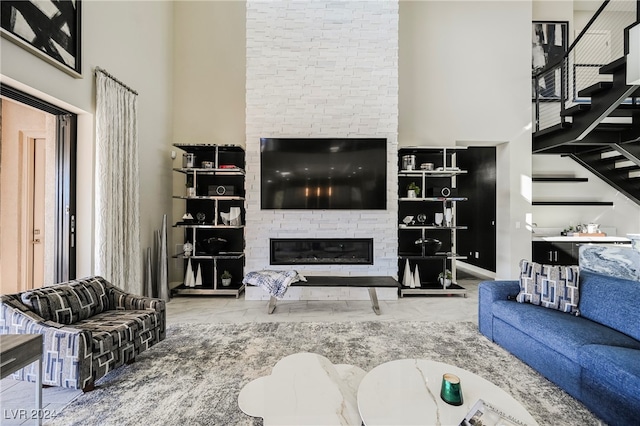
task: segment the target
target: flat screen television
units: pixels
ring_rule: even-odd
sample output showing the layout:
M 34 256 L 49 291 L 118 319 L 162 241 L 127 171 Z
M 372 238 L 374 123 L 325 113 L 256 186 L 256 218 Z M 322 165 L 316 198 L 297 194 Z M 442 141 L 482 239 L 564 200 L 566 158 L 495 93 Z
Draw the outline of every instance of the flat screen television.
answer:
M 381 138 L 261 138 L 261 209 L 343 209 L 381 210 L 386 209 L 387 173 L 387 139 Z

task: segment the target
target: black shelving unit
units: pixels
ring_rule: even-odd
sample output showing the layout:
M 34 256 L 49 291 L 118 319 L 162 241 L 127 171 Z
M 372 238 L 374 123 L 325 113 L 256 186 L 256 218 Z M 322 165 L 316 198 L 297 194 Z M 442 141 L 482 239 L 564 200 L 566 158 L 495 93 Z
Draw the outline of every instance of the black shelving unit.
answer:
M 467 290 L 456 283 L 456 261 L 467 257 L 456 253 L 457 231 L 468 227 L 456 224 L 456 203 L 466 201 L 467 198 L 457 196 L 456 177 L 467 172 L 456 167 L 456 153 L 460 148 L 435 148 L 409 147 L 399 149 L 398 161 L 399 169 L 398 178 L 399 186 L 398 203 L 398 278 L 402 283 L 407 262 L 412 272 L 419 268 L 420 283 L 414 283 L 414 288 L 402 286 L 400 290 L 400 296 L 411 295 L 447 295 L 454 294 L 466 296 Z M 433 254 L 427 254 L 423 246 L 415 243 L 418 239 L 435 238 L 443 242 L 440 250 Z M 450 208 L 453 214 L 451 223 L 438 225 L 435 219 L 437 213 L 444 214 L 445 208 Z M 452 271 L 452 283 L 446 287 L 438 281 L 438 276 L 446 270 Z M 415 170 L 406 170 L 403 166 L 403 158 L 406 154 L 415 156 Z M 408 196 L 407 188 L 412 182 L 420 187 L 420 193 L 414 197 Z M 422 168 L 424 163 L 432 163 L 433 167 L 428 169 Z M 409 217 L 413 219 L 407 223 Z
M 189 181 L 195 192 L 173 195 L 174 200 L 184 201 L 184 212 L 190 214 L 193 219 L 181 219 L 173 226 L 184 230 L 184 241 L 192 244 L 193 250 L 188 257 L 184 252 L 174 254 L 174 258 L 183 260 L 185 274 L 190 261 L 195 274 L 199 266 L 202 273 L 202 285 L 189 286 L 184 282 L 172 290 L 175 295 L 234 295 L 238 298 L 244 289 L 243 279 L 245 260 L 245 237 L 244 233 L 245 215 L 245 152 L 242 147 L 234 145 L 196 144 L 173 144 L 184 151 L 183 167 L 173 168 L 174 172 L 185 174 L 185 182 Z M 223 215 L 230 212 L 232 207 L 240 209 L 240 219 L 238 223 L 231 223 Z M 221 276 L 224 271 L 229 271 L 232 275 L 231 284 L 223 286 Z M 214 249 L 207 242 L 213 239 L 225 239 L 225 243 Z

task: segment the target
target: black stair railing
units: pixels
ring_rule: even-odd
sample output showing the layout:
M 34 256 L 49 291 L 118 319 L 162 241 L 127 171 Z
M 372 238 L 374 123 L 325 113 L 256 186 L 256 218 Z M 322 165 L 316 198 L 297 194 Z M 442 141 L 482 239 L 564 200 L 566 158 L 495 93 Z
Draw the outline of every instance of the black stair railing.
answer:
M 571 118 L 563 116 L 565 110 L 575 105 L 590 103 L 589 97 L 580 97 L 580 91 L 597 83 L 611 81 L 611 75 L 600 75 L 599 68 L 624 56 L 625 43 L 624 39 L 625 29 L 637 21 L 638 1 L 620 0 L 606 0 L 600 6 L 561 58 L 552 63 L 547 63 L 546 58 L 540 57 L 536 61 L 536 55 L 542 55 L 548 50 L 536 45 L 535 39 L 533 46 L 534 64 L 546 64 L 532 70 L 532 87 L 534 132 L 565 123 Z M 553 32 L 560 27 L 555 24 L 542 25 L 536 30 L 540 33 L 537 43 L 554 43 L 559 35 Z M 549 35 L 553 36 L 554 40 L 549 40 Z

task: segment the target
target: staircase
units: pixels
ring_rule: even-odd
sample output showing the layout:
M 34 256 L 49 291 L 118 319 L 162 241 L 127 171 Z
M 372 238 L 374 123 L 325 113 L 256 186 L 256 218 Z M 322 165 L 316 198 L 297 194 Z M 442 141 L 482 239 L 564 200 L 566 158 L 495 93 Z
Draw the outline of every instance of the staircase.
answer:
M 535 92 L 534 105 L 536 127 L 533 136 L 533 154 L 558 154 L 570 157 L 635 202 L 640 205 L 640 86 L 626 84 L 628 44 L 628 30 L 639 22 L 636 2 L 631 2 L 635 9 L 626 16 L 637 21 L 624 28 L 624 55 L 615 61 L 603 65 L 580 62 L 580 51 L 584 57 L 585 46 L 580 44 L 581 36 L 589 31 L 592 24 L 597 28 L 603 26 L 598 20 L 607 16 L 607 8 L 619 7 L 621 2 L 604 2 L 589 24 L 572 45 L 561 62 L 534 75 L 534 89 L 537 82 L 552 75 L 557 80 L 560 75 L 560 89 L 555 99 L 545 99 Z M 583 74 L 591 74 L 590 79 L 582 78 Z

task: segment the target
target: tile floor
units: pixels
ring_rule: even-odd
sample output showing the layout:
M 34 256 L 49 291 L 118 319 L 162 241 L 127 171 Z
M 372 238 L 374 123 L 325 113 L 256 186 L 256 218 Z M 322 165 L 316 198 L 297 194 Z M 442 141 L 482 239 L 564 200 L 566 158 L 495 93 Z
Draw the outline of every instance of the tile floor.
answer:
M 175 297 L 167 305 L 167 325 L 182 323 L 287 322 L 398 321 L 468 321 L 477 322 L 478 283 L 482 280 L 471 277 L 457 280 L 468 292 L 467 297 L 457 296 L 406 296 L 395 301 L 380 301 L 381 316 L 376 315 L 371 308 L 370 301 L 279 301 L 275 312 L 270 316 L 267 312 L 267 301 L 247 301 L 242 297 Z M 35 404 L 35 384 L 6 378 L 0 381 L 0 425 L 7 426 L 37 424 L 31 417 Z M 81 394 L 81 391 L 52 387 L 43 389 L 43 424 Z

